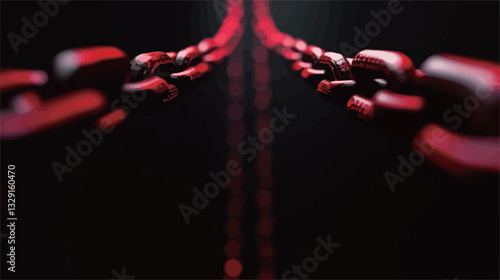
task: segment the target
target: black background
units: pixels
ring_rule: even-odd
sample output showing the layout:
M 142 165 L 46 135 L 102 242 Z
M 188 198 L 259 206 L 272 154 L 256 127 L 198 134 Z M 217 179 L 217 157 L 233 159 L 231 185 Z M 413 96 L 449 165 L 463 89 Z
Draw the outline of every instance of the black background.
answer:
M 137 119 L 124 125 L 110 135 L 60 184 L 49 165 L 53 160 L 64 161 L 66 145 L 74 146 L 83 137 L 78 132 L 51 134 L 13 143 L 2 143 L 2 175 L 8 164 L 16 164 L 17 204 L 18 211 L 16 274 L 6 271 L 4 238 L 2 242 L 2 278 L 113 278 L 112 270 L 123 268 L 137 279 L 154 278 L 221 278 L 223 274 L 225 235 L 224 231 L 226 194 L 220 195 L 186 226 L 176 206 L 181 202 L 191 204 L 192 188 L 200 188 L 210 181 L 208 172 L 223 169 L 227 151 L 226 85 L 227 75 L 224 64 L 204 80 L 198 89 L 186 96 L 173 108 L 154 117 Z M 280 109 L 284 106 L 297 117 L 282 133 L 274 135 L 276 222 L 274 238 L 277 254 L 277 277 L 312 254 L 318 237 L 332 236 L 332 240 L 343 245 L 312 274 L 310 278 L 430 278 L 434 279 L 499 278 L 499 245 L 498 176 L 486 176 L 470 180 L 453 178 L 429 163 L 422 165 L 392 194 L 383 176 L 385 171 L 397 172 L 399 154 L 407 157 L 411 150 L 409 141 L 398 140 L 367 128 L 352 120 L 344 110 L 325 101 L 289 70 L 279 57 L 270 55 L 273 98 L 271 107 Z M 91 45 L 116 45 L 132 57 L 148 51 L 177 51 L 216 33 L 220 21 L 212 2 L 189 1 L 185 2 L 92 2 L 72 1 L 61 7 L 59 13 L 15 54 L 7 37 L 8 32 L 20 33 L 23 16 L 30 17 L 41 9 L 35 1 L 1 1 L 1 66 L 46 69 L 55 53 L 68 48 Z M 499 61 L 499 6 L 498 2 L 402 1 L 403 13 L 393 16 L 391 23 L 365 48 L 396 50 L 406 53 L 418 65 L 432 54 L 445 52 Z M 388 2 L 320 1 L 276 1 L 271 4 L 277 26 L 283 31 L 329 51 L 339 51 L 340 42 L 354 43 L 353 26 L 363 27 L 371 20 L 370 11 L 384 9 Z M 252 163 L 245 166 L 247 179 L 244 189 L 247 196 L 244 225 L 245 243 L 242 254 L 243 278 L 256 278 L 259 266 L 255 244 L 255 177 Z M 243 45 L 247 131 L 252 131 L 254 117 L 251 55 L 253 36 L 250 24 L 250 3 L 246 3 L 247 25 Z M 5 176 L 2 180 L 2 196 L 6 190 Z

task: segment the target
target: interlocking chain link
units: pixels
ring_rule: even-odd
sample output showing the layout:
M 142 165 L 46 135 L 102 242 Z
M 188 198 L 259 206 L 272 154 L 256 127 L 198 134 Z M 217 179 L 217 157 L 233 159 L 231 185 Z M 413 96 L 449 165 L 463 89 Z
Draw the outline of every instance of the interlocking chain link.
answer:
M 5 141 L 23 138 L 49 130 L 57 129 L 84 119 L 89 120 L 96 128 L 105 129 L 119 125 L 132 111 L 127 106 L 132 104 L 132 100 L 147 103 L 141 109 L 133 110 L 134 114 L 151 113 L 163 109 L 183 95 L 195 89 L 195 82 L 213 69 L 213 65 L 221 63 L 233 50 L 239 42 L 244 32 L 244 18 L 243 1 L 228 1 L 226 16 L 214 37 L 201 40 L 198 45 L 190 46 L 178 52 L 167 52 L 157 51 L 140 54 L 130 61 L 126 53 L 114 46 L 81 47 L 62 51 L 54 57 L 51 68 L 46 71 L 22 69 L 1 69 L 0 74 L 0 89 L 2 100 L 0 138 Z
M 455 174 L 465 174 L 481 172 L 500 172 L 499 126 L 500 67 L 499 63 L 447 54 L 431 55 L 417 70 L 411 59 L 401 52 L 381 50 L 363 50 L 350 59 L 339 53 L 328 52 L 316 46 L 308 45 L 301 39 L 295 38 L 278 30 L 271 15 L 268 0 L 254 1 L 253 8 L 256 20 L 253 25 L 255 34 L 263 44 L 291 63 L 291 70 L 296 72 L 322 96 L 334 104 L 345 107 L 352 117 L 373 128 L 383 130 L 394 135 L 403 135 L 406 130 L 413 139 L 413 147 L 439 166 Z
M 454 173 L 482 171 L 499 172 L 499 111 L 500 69 L 499 63 L 446 54 L 432 55 L 417 69 L 411 59 L 401 52 L 378 50 L 363 50 L 350 59 L 337 52 L 329 52 L 278 30 L 271 15 L 268 1 L 254 1 L 252 7 L 255 17 L 252 23 L 255 34 L 262 44 L 290 62 L 292 71 L 296 72 L 322 96 L 334 104 L 345 107 L 352 117 L 372 128 L 396 135 L 411 135 L 415 148 L 440 166 Z M 7 140 L 23 138 L 40 132 L 65 126 L 83 118 L 89 119 L 98 128 L 103 129 L 120 124 L 131 111 L 116 105 L 117 101 L 128 104 L 130 98 L 142 100 L 148 95 L 146 110 L 136 110 L 137 113 L 158 111 L 192 90 L 196 82 L 233 51 L 244 33 L 244 13 L 242 0 L 228 2 L 227 14 L 216 34 L 178 52 L 166 52 L 158 51 L 140 54 L 131 61 L 121 49 L 109 46 L 76 48 L 64 51 L 55 56 L 51 68 L 47 70 L 5 69 L 0 70 L 1 112 L 0 139 Z M 438 134 L 449 140 L 440 142 L 435 139 Z

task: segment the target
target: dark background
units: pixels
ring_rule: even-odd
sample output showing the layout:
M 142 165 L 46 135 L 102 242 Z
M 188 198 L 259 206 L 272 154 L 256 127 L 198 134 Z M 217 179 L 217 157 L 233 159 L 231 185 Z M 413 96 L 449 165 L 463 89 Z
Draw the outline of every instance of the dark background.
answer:
M 2 246 L 2 278 L 113 278 L 112 270 L 123 268 L 137 279 L 154 278 L 222 278 L 224 259 L 223 247 L 227 239 L 224 232 L 226 193 L 219 196 L 186 226 L 177 208 L 180 202 L 191 204 L 192 188 L 200 188 L 210 181 L 208 172 L 223 170 L 227 150 L 226 86 L 227 76 L 224 63 L 203 81 L 198 89 L 181 99 L 175 107 L 154 117 L 134 119 L 105 137 L 104 143 L 59 184 L 50 166 L 53 160 L 64 161 L 66 145 L 74 146 L 82 138 L 78 131 L 43 136 L 13 143 L 2 143 L 2 173 L 8 164 L 16 164 L 17 205 L 18 213 L 16 273 L 6 272 L 5 253 L 6 246 Z M 332 236 L 332 240 L 343 245 L 312 274 L 310 278 L 430 278 L 434 279 L 499 278 L 499 245 L 498 176 L 484 176 L 471 180 L 455 179 L 429 163 L 422 165 L 392 194 L 383 176 L 385 171 L 397 172 L 399 154 L 407 158 L 411 150 L 409 141 L 398 140 L 366 128 L 350 118 L 344 109 L 328 103 L 289 70 L 278 56 L 270 55 L 273 98 L 271 109 L 286 106 L 289 112 L 299 116 L 282 132 L 274 136 L 276 225 L 273 239 L 277 252 L 277 277 L 312 254 L 318 237 Z M 20 34 L 23 16 L 30 17 L 41 9 L 36 2 L 1 1 L 1 67 L 46 69 L 55 53 L 68 48 L 90 45 L 116 45 L 132 57 L 148 51 L 177 51 L 215 33 L 220 23 L 212 2 L 189 1 L 185 2 L 90 2 L 72 1 L 61 7 L 59 13 L 15 54 L 7 38 L 9 32 Z M 396 50 L 406 53 L 418 65 L 432 54 L 445 52 L 499 61 L 499 6 L 498 2 L 402 1 L 403 10 L 366 48 Z M 384 9 L 388 2 L 320 1 L 276 1 L 271 5 L 277 26 L 284 32 L 330 51 L 339 51 L 340 41 L 354 45 L 354 26 L 362 28 L 371 20 L 370 11 Z M 255 242 L 255 176 L 252 164 L 244 166 L 247 178 L 244 190 L 247 196 L 244 225 L 245 243 L 242 254 L 243 278 L 256 278 L 259 265 Z M 246 3 L 247 23 L 243 45 L 247 131 L 253 131 L 252 47 L 253 35 L 250 24 L 250 3 Z M 5 176 L 2 180 L 2 196 L 6 191 Z

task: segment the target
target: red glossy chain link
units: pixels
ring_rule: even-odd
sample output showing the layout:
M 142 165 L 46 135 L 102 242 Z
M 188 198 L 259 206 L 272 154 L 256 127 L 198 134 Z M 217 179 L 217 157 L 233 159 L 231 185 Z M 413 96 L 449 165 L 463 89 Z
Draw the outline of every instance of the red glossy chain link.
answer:
M 104 129 L 118 125 L 131 113 L 127 105 L 132 106 L 134 101 L 142 101 L 147 97 L 147 111 L 162 110 L 162 103 L 171 103 L 192 89 L 192 82 L 200 78 L 212 70 L 213 64 L 219 63 L 232 52 L 242 37 L 244 29 L 243 17 L 244 13 L 242 1 L 228 1 L 227 14 L 214 37 L 201 40 L 198 45 L 188 47 L 178 52 L 164 52 L 158 51 L 140 54 L 130 62 L 126 53 L 116 47 L 108 46 L 86 47 L 65 50 L 55 56 L 51 67 L 48 71 L 20 69 L 1 69 L 0 74 L 0 89 L 2 101 L 0 136 L 1 140 L 13 140 L 29 136 L 44 131 L 60 128 L 82 119 L 89 119 L 97 128 Z M 144 112 L 144 110 L 135 110 L 134 112 Z
M 410 130 L 414 136 L 412 145 L 429 159 L 443 168 L 455 174 L 467 174 L 481 172 L 500 172 L 499 119 L 500 64 L 493 62 L 446 54 L 435 55 L 428 58 L 417 70 L 411 59 L 402 52 L 378 50 L 364 50 L 356 54 L 354 58 L 346 58 L 341 53 L 327 52 L 316 46 L 307 45 L 303 40 L 295 38 L 278 30 L 270 12 L 269 1 L 254 1 L 254 18 L 253 27 L 256 35 L 264 45 L 292 63 L 290 67 L 330 102 L 346 108 L 354 118 L 373 128 L 381 129 L 393 134 L 400 134 L 402 130 Z

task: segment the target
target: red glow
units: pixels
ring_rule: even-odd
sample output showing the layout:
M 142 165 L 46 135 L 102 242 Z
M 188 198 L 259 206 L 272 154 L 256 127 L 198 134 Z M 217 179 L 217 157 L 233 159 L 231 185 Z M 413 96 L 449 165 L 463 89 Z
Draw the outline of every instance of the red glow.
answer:
M 305 79 L 310 78 L 308 77 L 319 75 L 323 75 L 325 74 L 325 70 L 322 69 L 306 68 L 301 71 L 301 77 Z
M 100 47 L 83 47 L 76 49 L 71 50 L 72 54 L 72 60 L 74 64 L 79 66 L 81 65 L 94 64 L 101 61 L 116 58 L 121 58 L 127 55 L 123 51 L 115 47 L 111 46 L 102 46 Z
M 132 83 L 127 83 L 122 86 L 122 90 L 125 92 L 134 92 L 144 90 L 149 90 L 153 92 L 154 93 L 160 93 L 164 92 L 167 88 L 168 85 L 166 81 L 160 77 L 154 76 L 140 82 Z
M 287 60 L 298 60 L 302 58 L 302 54 L 307 48 L 307 44 L 301 39 L 295 39 L 291 36 L 278 30 L 272 17 L 269 5 L 269 1 L 253 1 L 252 7 L 255 18 L 253 25 L 254 32 L 261 44 L 268 48 L 273 50 Z M 255 49 L 259 48 L 261 46 L 256 46 Z
M 282 55 L 284 59 L 289 60 L 294 60 L 292 61 L 298 60 L 303 56 L 299 53 L 295 51 L 290 48 L 283 48 L 281 51 L 281 55 Z
M 257 167 L 256 166 L 255 170 L 258 176 L 261 177 L 266 177 L 270 175 L 271 174 L 271 170 L 266 168 L 260 167 L 261 166 Z
M 201 52 L 203 53 L 207 50 L 208 54 L 204 55 L 202 59 L 205 62 L 219 63 L 232 52 L 239 42 L 244 32 L 244 25 L 243 20 L 244 12 L 243 1 L 228 1 L 227 13 L 219 29 L 212 39 L 209 38 L 202 41 L 198 46 L 202 48 Z M 208 51 L 214 48 L 214 44 L 218 48 L 212 51 Z
M 54 60 L 54 73 L 57 78 L 61 80 L 65 80 L 71 77 L 78 69 L 97 64 L 104 61 L 121 60 L 128 62 L 128 55 L 116 47 L 108 46 L 97 46 L 95 47 L 84 47 L 66 50 L 55 56 Z
M 324 50 L 316 46 L 311 45 L 309 46 L 308 46 L 304 52 L 304 56 L 303 59 L 305 62 L 309 62 L 311 63 L 315 60 L 319 60 L 319 59 L 324 52 Z
M 175 78 L 188 77 L 191 81 L 200 77 L 204 74 L 212 70 L 212 66 L 208 63 L 204 62 L 202 62 L 185 70 L 181 72 L 173 73 L 169 76 L 173 77 L 171 78 Z
M 203 61 L 205 62 L 220 63 L 226 56 L 230 54 L 231 50 L 231 49 L 226 47 L 222 47 L 204 56 L 203 57 Z
M 261 66 L 255 66 L 255 74 L 254 72 L 255 77 L 255 81 L 259 83 L 265 83 L 269 81 L 270 77 L 270 71 L 269 67 Z
M 227 211 L 228 209 L 228 212 L 229 216 L 233 218 L 237 218 L 241 216 L 242 212 L 242 203 L 240 199 L 236 197 L 234 199 L 233 197 L 229 203 Z
M 238 62 L 233 62 L 229 64 L 227 68 L 228 73 L 231 77 L 232 79 L 236 79 L 240 78 L 243 72 L 243 67 L 242 63 Z
M 374 103 L 377 108 L 383 108 L 393 110 L 406 111 L 410 111 L 415 112 L 420 111 L 424 108 L 425 104 L 425 98 L 418 96 L 414 96 L 398 94 L 388 90 L 380 90 L 374 95 L 373 99 Z
M 46 83 L 48 79 L 48 75 L 44 71 L 38 70 L 14 69 L 2 69 L 0 72 L 0 93 L 4 93 L 11 90 L 15 90 L 30 87 L 37 86 L 35 87 L 42 86 Z
M 172 60 L 176 60 L 175 59 L 177 55 L 177 52 L 166 52 L 166 53 Z
M 271 73 L 268 60 L 268 53 L 262 45 L 271 48 L 286 59 L 298 59 L 302 55 L 298 52 L 298 48 L 304 48 L 299 41 L 296 46 L 297 41 L 287 34 L 281 33 L 275 26 L 269 11 L 269 1 L 253 1 L 254 14 L 258 20 L 253 24 L 255 32 L 260 41 L 261 45 L 255 42 L 253 54 L 254 56 L 254 75 L 253 84 L 255 92 L 254 105 L 258 112 L 254 124 L 254 131 L 263 139 L 267 139 L 265 148 L 258 153 L 254 168 L 258 181 L 256 197 L 256 209 L 258 214 L 257 235 L 257 250 L 261 267 L 260 278 L 273 278 L 274 272 L 274 249 L 270 240 L 274 229 L 274 215 L 273 211 L 274 201 L 272 190 L 274 182 L 274 177 L 272 173 L 273 155 L 269 147 L 272 145 L 274 135 L 270 130 L 271 113 L 269 111 L 273 94 L 269 84 L 271 80 Z M 265 243 L 268 246 L 261 246 Z
M 478 94 L 478 90 L 485 90 L 489 95 L 485 98 L 479 96 L 482 102 L 493 103 L 498 104 L 498 99 L 500 95 L 500 65 L 494 62 L 477 59 L 472 59 L 465 57 L 453 55 L 444 54 L 432 56 L 422 63 L 422 71 L 419 76 L 429 76 L 440 79 L 440 84 L 447 87 L 447 82 L 459 84 L 462 88 L 466 89 L 466 92 L 461 92 L 448 87 L 449 93 L 457 95 L 464 98 L 472 94 Z
M 224 21 L 219 30 L 214 36 L 214 41 L 217 45 L 222 46 L 226 45 L 231 37 L 234 33 L 237 28 L 239 24 L 239 19 L 235 17 L 227 17 Z
M 242 270 L 242 266 L 240 261 L 236 259 L 231 259 L 227 260 L 224 266 L 224 269 L 226 273 L 229 277 L 233 277 L 233 278 L 237 277 L 241 274 Z
M 231 99 L 232 102 L 238 102 L 242 101 L 243 93 L 243 86 L 240 82 L 236 81 L 230 81 L 227 87 L 227 90 Z
M 413 147 L 439 166 L 455 174 L 468 174 L 475 171 L 500 172 L 500 149 L 498 136 L 492 137 L 476 137 L 461 135 L 453 132 L 435 124 L 429 124 L 420 130 L 413 142 Z
M 260 250 L 260 254 L 264 257 L 270 257 L 272 256 L 274 252 L 274 248 L 271 246 L 267 246 L 265 247 Z
M 127 115 L 125 110 L 123 109 L 119 109 L 114 111 L 113 111 L 97 119 L 95 123 L 97 128 L 101 130 L 106 130 L 116 126 L 123 122 L 126 119 Z
M 274 279 L 276 278 L 272 275 L 274 274 L 271 274 L 268 272 L 261 272 L 258 277 L 258 279 Z
M 265 111 L 269 108 L 271 99 L 271 97 L 269 94 L 257 93 L 256 94 L 254 100 L 254 106 L 260 111 Z
M 273 174 L 269 174 L 269 176 L 264 177 L 260 177 L 259 180 L 259 185 L 264 188 L 269 189 L 271 189 L 274 185 L 274 183 L 275 179 Z
M 242 122 L 238 121 L 239 122 L 232 122 L 230 128 L 227 138 L 228 145 L 232 148 L 237 149 L 243 138 L 245 134 L 245 128 Z
M 257 116 L 257 118 L 254 125 L 256 132 L 258 132 L 262 129 L 267 128 L 269 128 L 270 124 L 269 125 L 270 120 L 270 116 L 265 114 L 260 114 L 262 115 Z M 266 150 L 261 151 L 262 152 Z
M 242 195 L 241 190 L 243 182 L 243 178 L 240 176 L 233 176 L 233 177 L 229 184 L 230 186 L 230 195 L 235 196 L 239 196 L 241 193 Z
M 226 256 L 228 256 L 230 258 L 235 258 L 239 255 L 241 248 L 240 244 L 238 242 L 231 240 L 226 244 L 224 249 Z
M 263 189 L 261 189 L 257 191 L 257 202 L 260 207 L 268 207 L 272 205 L 272 196 L 269 190 Z
M 94 89 L 81 89 L 56 97 L 41 102 L 35 93 L 28 93 L 19 95 L 14 102 L 14 108 L 1 111 L 1 127 L 0 134 L 3 139 L 14 139 L 29 135 L 38 132 L 64 125 L 72 121 L 98 112 L 104 109 L 108 101 L 102 92 Z
M 260 153 L 259 153 L 257 161 L 257 165 L 262 169 L 266 169 L 270 170 L 272 166 L 273 162 L 273 158 L 274 156 L 272 154 L 268 157 L 265 156 L 265 152 L 270 153 L 270 151 L 269 149 L 265 149 Z M 267 175 L 265 176 L 260 176 L 263 177 L 267 177 Z
M 222 48 L 223 52 L 214 51 L 211 55 L 219 56 L 218 60 L 222 61 L 223 57 L 231 53 L 228 61 L 227 73 L 229 80 L 227 87 L 229 102 L 227 109 L 227 116 L 230 121 L 227 141 L 230 151 L 227 157 L 227 162 L 235 160 L 240 166 L 242 163 L 242 156 L 237 150 L 245 135 L 246 131 L 245 126 L 242 120 L 244 111 L 243 106 L 243 82 L 242 78 L 243 70 L 243 66 L 241 56 L 242 46 L 237 47 L 235 52 L 231 54 L 233 46 L 227 46 Z M 229 259 L 225 264 L 226 277 L 234 278 L 238 277 L 242 269 L 242 265 L 239 261 L 235 261 L 240 253 L 244 238 L 241 232 L 242 213 L 244 209 L 245 194 L 241 191 L 244 178 L 244 171 L 236 175 L 232 175 L 227 188 L 230 196 L 226 211 L 228 219 L 225 230 L 229 240 L 226 244 L 225 251 Z M 241 5 L 242 2 L 233 1 L 230 5 Z M 234 9 L 227 13 L 234 13 Z M 238 41 L 233 40 L 232 44 Z M 231 6 L 230 9 L 235 7 Z
M 263 63 L 267 61 L 268 57 L 268 53 L 264 46 L 262 46 L 258 45 L 260 46 L 255 46 L 254 50 L 252 52 L 252 56 L 256 63 Z
M 294 43 L 295 52 L 296 51 L 300 52 L 304 52 L 307 48 L 307 44 L 304 40 L 300 39 L 296 39 Z
M 200 55 L 200 53 L 197 47 L 198 46 L 190 46 L 182 50 L 177 53 L 177 59 L 181 58 L 185 60 L 187 60 L 187 62 L 186 64 L 188 65 L 196 58 Z M 182 65 L 184 62 L 185 61 L 182 61 Z
M 234 150 L 233 150 L 229 152 L 227 159 L 230 160 L 234 160 L 238 162 L 240 162 L 242 157 L 240 153 L 238 151 Z
M 258 223 L 258 233 L 262 236 L 267 237 L 271 236 L 272 233 L 274 229 L 274 222 L 272 218 L 268 217 L 261 217 Z
M 231 120 L 239 120 L 242 118 L 243 114 L 243 106 L 237 103 L 234 103 L 230 105 L 228 109 L 228 115 Z
M 204 54 L 209 52 L 213 50 L 218 46 L 212 38 L 206 38 L 199 42 L 197 46 L 200 52 Z
M 235 239 L 239 237 L 241 233 L 240 230 L 240 223 L 237 219 L 231 218 L 233 219 L 229 219 L 226 224 L 226 230 L 230 238 Z
M 303 69 L 312 67 L 312 63 L 305 62 L 301 60 L 298 60 L 293 62 L 291 67 L 292 71 L 296 71 L 297 72 L 302 70 Z

